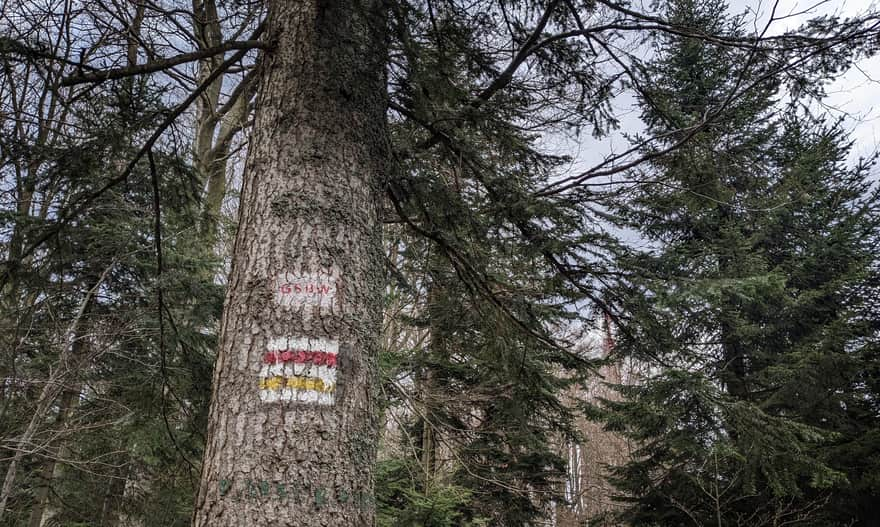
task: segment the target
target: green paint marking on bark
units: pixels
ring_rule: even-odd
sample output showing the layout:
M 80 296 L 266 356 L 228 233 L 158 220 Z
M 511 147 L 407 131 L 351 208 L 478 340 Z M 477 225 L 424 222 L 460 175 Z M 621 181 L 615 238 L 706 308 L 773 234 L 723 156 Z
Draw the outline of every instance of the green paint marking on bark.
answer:
M 360 491 L 358 494 L 358 504 L 361 509 L 368 509 L 372 508 L 373 504 L 373 497 L 369 492 Z
M 347 491 L 343 489 L 339 489 L 336 494 L 337 498 L 337 501 L 342 504 L 343 504 L 347 503 L 350 497 L 348 492 Z
M 326 505 L 327 501 L 325 491 L 327 490 L 321 487 L 317 487 L 319 488 L 315 488 L 314 497 L 315 507 L 319 509 Z
M 337 487 L 333 488 L 304 486 L 297 483 L 266 480 L 238 480 L 222 479 L 218 481 L 219 495 L 222 499 L 228 499 L 236 502 L 247 501 L 251 502 L 268 500 L 293 504 L 304 494 L 304 504 L 311 500 L 315 509 L 322 509 L 334 504 L 344 508 L 349 507 L 356 508 L 362 511 L 371 511 L 375 506 L 375 497 L 370 493 L 362 490 L 357 491 L 347 488 Z
M 255 482 L 251 480 L 247 480 L 246 487 L 247 485 L 247 495 L 252 498 L 258 497 L 259 492 L 259 488 Z
M 225 496 L 229 491 L 231 489 L 232 485 L 230 481 L 226 479 L 221 479 L 219 482 L 219 493 L 221 497 Z

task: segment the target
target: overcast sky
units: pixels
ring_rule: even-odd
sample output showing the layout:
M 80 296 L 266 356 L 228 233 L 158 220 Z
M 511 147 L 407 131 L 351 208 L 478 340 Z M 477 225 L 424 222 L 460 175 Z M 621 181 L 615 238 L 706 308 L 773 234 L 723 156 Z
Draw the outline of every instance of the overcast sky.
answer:
M 880 92 L 880 55 L 861 61 L 827 87 L 828 96 L 824 108 L 816 109 L 837 116 L 846 116 L 846 126 L 855 142 L 855 146 L 851 154 L 851 161 L 860 156 L 868 155 L 880 147 L 880 104 L 876 103 Z M 777 21 L 768 29 L 768 34 L 777 34 L 796 28 L 811 18 L 834 13 L 843 17 L 857 16 L 872 8 L 877 8 L 877 2 L 866 0 L 816 0 L 809 2 L 801 0 L 780 0 L 776 15 L 797 15 Z M 571 171 L 582 171 L 598 163 L 610 152 L 620 152 L 628 145 L 619 132 L 598 140 L 593 140 L 586 131 L 578 140 L 550 140 L 550 144 L 559 144 L 560 153 L 575 154 L 577 158 L 571 167 Z M 770 15 L 769 10 L 773 4 L 766 0 L 762 2 L 755 0 L 729 0 L 731 13 L 747 13 L 750 18 L 758 17 L 758 24 L 762 29 Z M 621 116 L 621 132 L 642 130 L 642 125 L 633 99 L 629 94 L 617 98 L 613 103 Z
M 880 55 L 859 62 L 852 68 L 828 87 L 829 96 L 827 101 L 829 113 L 845 113 L 852 116 L 848 121 L 848 126 L 856 143 L 854 156 L 870 154 L 880 146 L 880 114 L 878 110 L 877 99 L 880 91 Z M 779 21 L 772 26 L 770 32 L 778 34 L 790 29 L 795 29 L 809 19 L 819 15 L 834 14 L 844 17 L 853 17 L 872 9 L 877 9 L 877 2 L 865 0 L 829 0 L 825 2 L 809 2 L 790 0 L 781 0 L 779 4 L 778 13 L 798 13 L 807 9 L 807 12 L 786 20 Z M 731 11 L 740 12 L 746 9 L 757 10 L 761 4 L 755 1 L 731 0 Z M 764 20 L 770 15 L 767 11 L 772 4 L 765 1 L 762 8 Z

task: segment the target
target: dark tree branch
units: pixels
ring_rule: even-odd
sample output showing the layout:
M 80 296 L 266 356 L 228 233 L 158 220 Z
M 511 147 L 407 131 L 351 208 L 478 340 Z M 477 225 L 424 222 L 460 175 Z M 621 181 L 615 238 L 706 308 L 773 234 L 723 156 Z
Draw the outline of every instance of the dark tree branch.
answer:
M 61 86 L 71 86 L 89 83 L 97 83 L 160 71 L 182 64 L 199 60 L 234 50 L 247 51 L 253 49 L 265 49 L 269 47 L 267 43 L 259 40 L 251 39 L 252 40 L 227 42 L 220 45 L 164 59 L 155 60 L 147 63 L 126 67 L 99 71 L 67 77 L 61 81 Z
M 164 266 L 163 261 L 162 240 L 161 199 L 159 178 L 152 150 L 148 150 L 147 154 L 150 172 L 153 195 L 154 229 L 154 237 L 156 260 L 156 278 L 157 310 L 159 333 L 160 367 L 162 378 L 161 412 L 166 432 L 175 449 L 191 470 L 190 474 L 197 471 L 196 467 L 188 458 L 179 444 L 173 432 L 168 418 L 166 392 L 177 398 L 168 380 L 164 322 L 164 312 L 165 308 L 163 284 L 162 285 Z
M 12 38 L 0 36 L 0 57 L 4 57 L 17 58 L 21 62 L 37 60 L 45 60 L 62 63 L 83 70 L 87 70 L 97 72 L 98 69 L 88 65 L 59 56 L 51 50 L 41 47 L 27 44 L 21 41 Z
M 466 114 L 468 110 L 475 110 L 491 99 L 494 94 L 508 86 L 512 80 L 515 73 L 526 60 L 540 46 L 539 39 L 547 25 L 553 12 L 560 1 L 554 0 L 546 9 L 535 27 L 505 69 L 482 90 L 461 110 L 460 115 Z M 417 150 L 426 150 L 441 142 L 441 137 L 433 135 L 421 144 L 417 146 Z
M 494 94 L 508 85 L 513 78 L 514 74 L 528 57 L 535 51 L 536 43 L 549 21 L 550 17 L 555 9 L 559 1 L 554 1 L 548 6 L 535 28 L 527 39 L 520 48 L 518 52 L 501 74 L 497 77 L 483 90 L 478 94 L 476 100 L 470 105 L 476 107 L 490 99 Z

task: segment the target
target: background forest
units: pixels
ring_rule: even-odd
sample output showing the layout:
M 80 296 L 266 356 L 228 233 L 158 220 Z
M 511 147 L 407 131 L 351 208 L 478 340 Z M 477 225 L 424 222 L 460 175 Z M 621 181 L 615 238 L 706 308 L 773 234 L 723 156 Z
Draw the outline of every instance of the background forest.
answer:
M 791 14 L 766 4 L 760 18 L 716 0 L 625 3 L 597 0 L 389 0 L 388 113 L 391 159 L 383 206 L 386 283 L 381 357 L 381 437 L 375 496 L 378 526 L 880 526 L 880 238 L 880 198 L 875 157 L 856 157 L 845 119 L 822 104 L 828 83 L 879 49 L 880 15 L 816 18 L 794 31 L 773 36 L 767 29 Z M 265 6 L 257 0 L 0 0 L 0 526 L 189 526 L 204 445 L 219 324 L 261 58 L 273 45 L 262 38 Z M 594 166 L 583 166 L 565 144 L 600 145 L 615 134 L 626 139 Z M 626 112 L 637 112 L 641 127 L 620 129 Z M 309 208 L 309 195 L 291 197 L 291 207 Z

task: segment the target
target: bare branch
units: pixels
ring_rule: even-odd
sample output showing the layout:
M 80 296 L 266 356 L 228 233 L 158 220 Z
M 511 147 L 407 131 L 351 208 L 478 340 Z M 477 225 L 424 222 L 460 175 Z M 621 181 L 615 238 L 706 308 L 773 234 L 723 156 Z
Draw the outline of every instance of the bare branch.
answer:
M 127 180 L 139 162 L 153 147 L 161 136 L 192 103 L 218 78 L 230 67 L 242 59 L 250 48 L 238 51 L 216 69 L 180 104 L 171 112 L 129 162 L 121 174 L 111 179 L 101 187 L 83 198 L 76 204 L 71 206 L 66 213 L 60 215 L 58 222 L 51 228 L 35 239 L 19 257 L 21 259 L 25 258 L 47 241 L 65 225 L 82 213 L 93 201 L 115 186 Z M 21 263 L 19 261 L 6 261 L 6 267 L 0 275 L 0 283 L 5 282 L 9 277 L 11 270 Z M 252 35 L 252 39 L 257 39 L 266 26 L 261 24 Z

